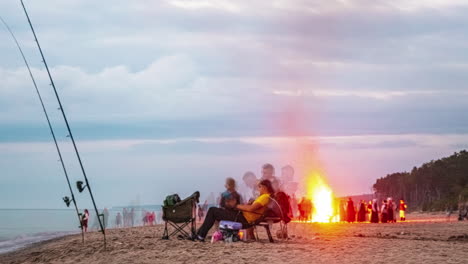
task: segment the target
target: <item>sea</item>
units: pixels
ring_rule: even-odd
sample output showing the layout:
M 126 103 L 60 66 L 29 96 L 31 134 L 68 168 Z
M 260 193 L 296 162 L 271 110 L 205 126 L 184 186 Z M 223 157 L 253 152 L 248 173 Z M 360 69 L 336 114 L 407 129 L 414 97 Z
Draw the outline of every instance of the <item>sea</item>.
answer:
M 69 209 L 0 209 L 0 254 L 17 250 L 26 247 L 35 243 L 61 237 L 67 235 L 81 233 L 79 221 L 75 210 Z M 161 206 L 134 207 L 134 219 L 133 226 L 139 226 L 143 225 L 143 217 L 145 211 L 156 212 L 156 223 L 161 223 Z M 122 213 L 123 207 L 117 207 L 109 209 L 109 218 L 107 222 L 107 228 L 116 228 L 116 217 L 118 212 Z M 98 224 L 94 211 L 90 210 L 90 220 L 88 225 L 90 230 L 98 230 Z

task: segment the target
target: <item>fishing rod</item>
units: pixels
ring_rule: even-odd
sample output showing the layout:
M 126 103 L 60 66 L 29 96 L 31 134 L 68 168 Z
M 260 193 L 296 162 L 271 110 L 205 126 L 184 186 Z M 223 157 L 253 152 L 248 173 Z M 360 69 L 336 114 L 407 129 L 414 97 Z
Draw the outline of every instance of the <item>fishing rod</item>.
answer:
M 83 182 L 79 181 L 77 182 L 77 186 L 80 193 L 87 187 L 95 210 L 96 214 L 104 239 L 104 246 L 106 249 L 106 240 L 105 229 L 103 223 L 100 218 L 100 214 L 99 214 L 89 182 L 77 147 L 69 124 L 66 116 L 59 96 L 52 77 L 48 66 L 41 47 L 31 21 L 24 4 L 22 0 L 21 3 L 29 24 L 33 34 L 38 48 L 41 55 L 43 64 L 44 64 L 52 87 L 59 105 L 59 109 L 61 112 L 65 123 L 76 154 L 86 185 L 83 187 Z
M 10 34 L 14 41 L 20 53 L 27 68 L 32 81 L 34 86 L 40 102 L 48 124 L 57 152 L 59 156 L 59 160 L 61 163 L 65 176 L 71 195 L 72 199 L 71 200 L 66 196 L 62 198 L 66 204 L 68 208 L 71 202 L 73 202 L 78 218 L 80 225 L 82 237 L 82 241 L 84 244 L 84 233 L 79 211 L 74 195 L 67 172 L 57 140 L 52 126 L 46 109 L 40 93 L 36 82 L 29 65 L 20 45 L 11 29 L 0 15 L 0 19 Z

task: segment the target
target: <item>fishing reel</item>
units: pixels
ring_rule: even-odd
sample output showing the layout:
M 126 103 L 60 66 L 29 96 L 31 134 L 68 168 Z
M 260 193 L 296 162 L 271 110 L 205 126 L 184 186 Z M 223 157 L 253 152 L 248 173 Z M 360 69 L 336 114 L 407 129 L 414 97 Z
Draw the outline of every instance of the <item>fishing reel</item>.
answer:
M 83 181 L 77 181 L 76 184 L 77 188 L 80 193 L 88 186 L 86 185 L 83 186 L 84 182 L 83 184 Z
M 67 207 L 69 207 L 71 203 L 73 200 L 74 199 L 70 199 L 68 196 L 66 196 L 62 198 L 65 203 Z

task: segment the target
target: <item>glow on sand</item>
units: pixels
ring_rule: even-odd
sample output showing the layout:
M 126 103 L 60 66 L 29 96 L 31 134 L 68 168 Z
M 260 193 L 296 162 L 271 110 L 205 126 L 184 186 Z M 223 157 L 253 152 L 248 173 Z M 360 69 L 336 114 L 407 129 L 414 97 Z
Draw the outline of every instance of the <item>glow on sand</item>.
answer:
M 312 173 L 308 175 L 307 184 L 308 197 L 312 200 L 314 208 L 312 214 L 312 222 L 326 223 L 333 222 L 334 218 L 334 202 L 333 193 L 330 187 L 326 183 L 321 176 L 317 173 Z

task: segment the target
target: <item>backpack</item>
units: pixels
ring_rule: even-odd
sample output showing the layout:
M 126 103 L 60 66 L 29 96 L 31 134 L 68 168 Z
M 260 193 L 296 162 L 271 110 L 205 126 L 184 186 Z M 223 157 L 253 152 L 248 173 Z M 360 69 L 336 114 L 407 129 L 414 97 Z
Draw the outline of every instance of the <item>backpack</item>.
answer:
M 289 215 L 291 210 L 290 203 L 290 198 L 286 193 L 282 192 L 278 192 L 273 198 L 277 201 L 278 204 L 276 206 L 276 202 L 273 206 L 273 210 L 277 216 L 282 216 L 282 220 L 286 223 L 290 223 L 291 219 Z M 278 210 L 278 206 L 279 205 L 280 210 L 281 208 L 281 211 Z
M 168 195 L 163 202 L 164 206 L 166 207 L 170 206 L 174 206 L 176 204 L 181 201 L 181 200 L 178 194 L 174 194 L 172 195 Z

